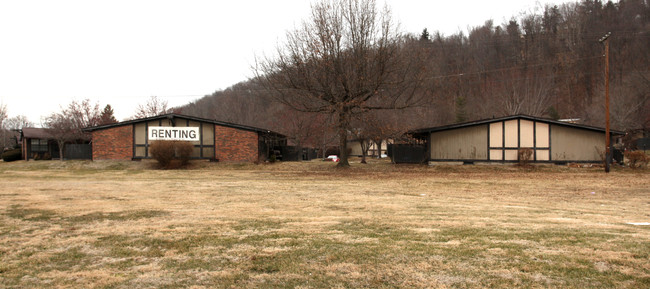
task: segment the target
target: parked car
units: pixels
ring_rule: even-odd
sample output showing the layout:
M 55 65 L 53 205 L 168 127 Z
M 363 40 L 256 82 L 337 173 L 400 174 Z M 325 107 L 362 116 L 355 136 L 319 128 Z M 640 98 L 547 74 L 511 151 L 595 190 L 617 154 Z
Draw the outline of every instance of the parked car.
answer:
M 339 159 L 337 155 L 330 155 L 324 160 L 328 161 L 339 162 L 340 159 Z

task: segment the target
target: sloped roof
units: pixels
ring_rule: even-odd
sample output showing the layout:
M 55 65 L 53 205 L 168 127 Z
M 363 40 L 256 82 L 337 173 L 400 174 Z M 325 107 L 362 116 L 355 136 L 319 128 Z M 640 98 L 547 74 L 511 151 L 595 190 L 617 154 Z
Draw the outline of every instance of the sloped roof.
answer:
M 496 122 L 520 119 L 547 123 L 562 126 L 593 131 L 605 133 L 605 129 L 603 128 L 578 124 L 563 122 L 550 119 L 536 117 L 525 115 L 513 115 L 504 117 L 480 120 L 462 123 L 448 125 L 435 127 L 418 129 L 410 131 L 410 133 L 415 134 L 428 133 L 448 130 L 467 127 L 481 125 Z M 621 131 L 610 130 L 610 133 L 616 135 L 624 135 L 625 133 Z
M 27 127 L 21 129 L 23 138 L 40 139 L 51 139 L 52 135 L 44 128 L 31 128 Z
M 25 127 L 27 128 L 23 128 L 19 131 L 21 131 L 22 139 L 55 139 L 55 137 L 49 132 L 47 128 L 33 128 Z M 80 134 L 78 140 L 82 140 L 86 141 L 90 140 L 90 135 L 82 134 Z
M 275 135 L 280 136 L 284 136 L 282 134 L 268 130 L 249 126 L 236 124 L 210 119 L 201 118 L 197 117 L 171 113 L 151 117 L 131 120 L 111 124 L 85 128 L 84 131 L 90 132 L 100 130 L 121 126 L 161 119 L 173 119 L 177 118 L 182 119 L 186 119 L 199 122 L 215 124 L 216 125 L 233 128 L 250 131 Z

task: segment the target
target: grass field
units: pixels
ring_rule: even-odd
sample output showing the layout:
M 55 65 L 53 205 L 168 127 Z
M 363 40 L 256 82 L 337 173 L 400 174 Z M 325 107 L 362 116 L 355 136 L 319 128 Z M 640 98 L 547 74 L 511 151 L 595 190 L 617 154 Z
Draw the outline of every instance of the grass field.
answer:
M 368 165 L 354 164 L 350 170 L 338 170 L 329 162 L 286 163 L 259 165 L 239 165 L 196 163 L 191 170 L 170 171 L 150 170 L 150 162 L 87 162 L 31 161 L 0 164 L 0 288 L 64 287 L 105 288 L 225 287 L 350 288 L 366 287 L 381 288 L 551 287 L 574 288 L 650 288 L 650 226 L 635 226 L 627 222 L 650 222 L 650 170 L 615 169 L 608 175 L 597 169 L 551 166 L 523 169 L 510 166 L 397 166 L 378 160 Z

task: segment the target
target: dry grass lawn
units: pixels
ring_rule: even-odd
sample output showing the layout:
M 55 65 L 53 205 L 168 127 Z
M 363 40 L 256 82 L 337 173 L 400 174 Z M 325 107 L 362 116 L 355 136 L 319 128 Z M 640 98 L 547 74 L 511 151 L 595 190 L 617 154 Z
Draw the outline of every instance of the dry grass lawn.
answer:
M 365 287 L 438 288 L 475 287 L 650 288 L 650 226 L 635 226 L 627 222 L 650 222 L 650 170 L 615 169 L 609 175 L 595 169 L 548 166 L 527 170 L 509 166 L 397 166 L 378 160 L 368 165 L 354 164 L 350 170 L 338 170 L 329 162 L 286 163 L 259 165 L 194 163 L 191 170 L 162 171 L 150 169 L 152 162 L 87 162 L 31 161 L 0 164 L 0 288 L 66 287 L 79 288 L 225 287 L 352 288 Z

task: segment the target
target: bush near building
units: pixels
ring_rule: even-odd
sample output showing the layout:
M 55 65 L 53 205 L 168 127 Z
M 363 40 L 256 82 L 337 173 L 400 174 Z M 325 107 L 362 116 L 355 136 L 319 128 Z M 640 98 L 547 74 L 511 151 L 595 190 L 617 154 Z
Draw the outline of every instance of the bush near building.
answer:
M 2 157 L 3 161 L 8 162 L 16 161 L 22 159 L 22 153 L 20 148 L 16 149 L 14 149 L 8 150 L 3 153 L 2 152 Z
M 160 166 L 165 169 L 172 169 L 187 165 L 190 159 L 193 148 L 193 146 L 190 142 L 184 141 L 155 141 L 150 145 L 151 155 L 152 157 L 157 160 Z
M 650 157 L 643 151 L 638 150 L 636 151 L 625 152 L 625 157 L 628 161 L 629 163 L 629 167 L 634 169 L 642 167 L 647 167 L 647 166 L 650 161 Z

